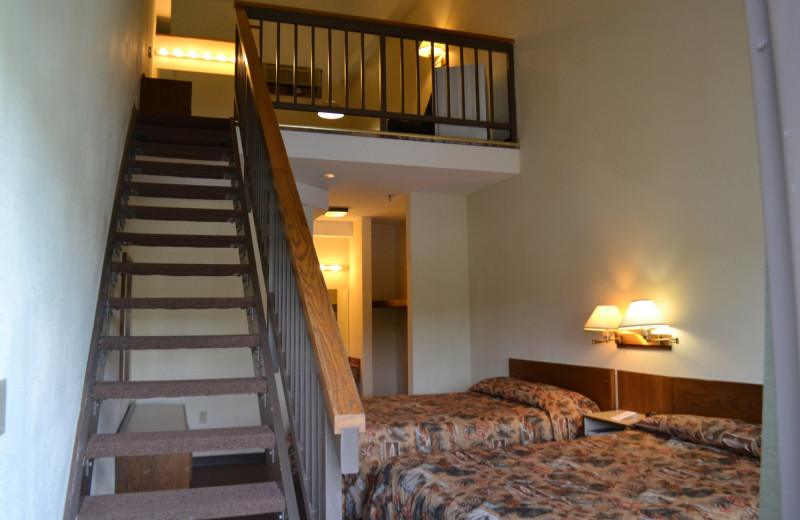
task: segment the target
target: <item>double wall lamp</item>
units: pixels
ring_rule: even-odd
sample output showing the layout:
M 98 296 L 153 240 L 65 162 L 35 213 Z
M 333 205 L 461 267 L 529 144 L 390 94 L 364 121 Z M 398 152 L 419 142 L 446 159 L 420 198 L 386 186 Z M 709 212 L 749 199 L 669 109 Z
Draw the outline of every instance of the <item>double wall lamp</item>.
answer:
M 598 305 L 584 325 L 584 330 L 593 331 L 601 331 L 603 335 L 602 339 L 592 339 L 593 343 L 609 342 L 614 341 L 618 348 L 637 348 L 661 350 L 671 350 L 672 344 L 679 343 L 679 339 L 668 333 L 661 333 L 669 326 L 660 311 L 652 300 L 638 300 L 631 302 L 623 317 L 617 306 L 609 305 Z

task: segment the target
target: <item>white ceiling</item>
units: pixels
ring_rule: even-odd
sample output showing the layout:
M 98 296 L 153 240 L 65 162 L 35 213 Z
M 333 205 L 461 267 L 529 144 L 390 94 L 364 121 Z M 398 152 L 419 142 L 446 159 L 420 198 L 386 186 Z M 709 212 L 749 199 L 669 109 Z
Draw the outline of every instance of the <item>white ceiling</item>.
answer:
M 373 217 L 378 219 L 401 220 L 405 217 L 405 201 L 408 194 L 414 192 L 464 195 L 475 192 L 502 181 L 519 172 L 519 148 L 436 142 L 429 140 L 406 140 L 380 136 L 339 134 L 283 129 L 282 133 L 296 181 L 325 191 L 329 194 L 328 206 L 343 206 L 351 209 L 348 218 Z M 324 174 L 333 174 L 334 178 L 327 178 Z

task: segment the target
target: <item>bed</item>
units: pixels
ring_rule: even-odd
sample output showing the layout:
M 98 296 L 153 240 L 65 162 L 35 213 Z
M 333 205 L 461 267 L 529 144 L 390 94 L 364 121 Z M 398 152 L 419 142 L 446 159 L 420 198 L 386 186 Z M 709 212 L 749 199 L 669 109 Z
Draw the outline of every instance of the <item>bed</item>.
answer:
M 359 473 L 344 477 L 344 512 L 347 519 L 361 518 L 375 475 L 381 463 L 394 457 L 417 454 L 506 447 L 577 438 L 582 434 L 582 415 L 612 406 L 615 398 L 613 370 L 511 359 L 509 363 L 509 377 L 488 378 L 475 384 L 467 392 L 457 393 L 363 398 L 366 421 L 365 433 L 359 435 Z
M 638 383 L 630 388 L 620 383 L 620 403 L 637 401 L 645 412 L 656 402 L 671 408 L 672 414 L 661 413 L 645 419 L 624 432 L 551 443 L 409 455 L 387 460 L 377 471 L 365 516 L 368 520 L 420 518 L 430 519 L 613 518 L 757 518 L 760 466 L 760 425 L 734 418 L 744 412 L 760 418 L 760 384 L 741 387 L 742 399 L 730 399 L 717 382 L 697 380 L 651 379 L 648 375 L 630 373 Z M 681 412 L 700 406 L 708 407 L 711 401 L 716 418 Z M 693 392 L 673 391 L 689 380 Z M 629 389 L 645 390 L 644 395 L 624 396 Z

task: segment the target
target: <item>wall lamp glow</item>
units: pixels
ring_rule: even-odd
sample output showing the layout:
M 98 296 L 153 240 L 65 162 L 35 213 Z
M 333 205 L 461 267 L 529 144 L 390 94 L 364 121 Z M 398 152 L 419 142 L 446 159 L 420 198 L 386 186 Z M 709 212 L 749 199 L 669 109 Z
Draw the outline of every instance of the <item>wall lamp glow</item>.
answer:
M 320 267 L 323 272 L 327 271 L 338 272 L 343 270 L 343 266 L 336 264 L 332 265 L 328 265 L 320 264 Z
M 179 58 L 202 59 L 208 61 L 231 62 L 231 63 L 235 62 L 235 56 L 227 57 L 224 53 L 219 53 L 215 55 L 208 51 L 200 53 L 192 49 L 185 52 L 178 48 L 176 48 L 171 51 L 164 47 L 162 47 L 157 52 L 158 55 L 166 57 L 169 56 Z
M 679 343 L 679 338 L 673 336 L 666 330 L 669 326 L 660 311 L 652 300 L 637 300 L 630 303 L 623 317 L 616 306 L 610 306 L 602 305 L 597 307 L 584 326 L 584 330 L 603 331 L 603 340 L 593 339 L 593 343 L 615 341 L 618 348 L 637 348 L 661 350 L 671 350 L 672 344 Z

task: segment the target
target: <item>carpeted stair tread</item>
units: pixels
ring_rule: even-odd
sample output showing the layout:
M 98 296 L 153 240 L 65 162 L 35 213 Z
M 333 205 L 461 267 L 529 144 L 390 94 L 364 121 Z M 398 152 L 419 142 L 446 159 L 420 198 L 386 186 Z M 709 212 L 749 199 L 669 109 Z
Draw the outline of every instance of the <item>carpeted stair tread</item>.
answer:
M 134 140 L 131 144 L 131 151 L 138 156 L 163 157 L 202 160 L 228 160 L 232 155 L 232 146 L 226 146 L 189 145 L 168 143 L 158 143 Z
M 227 248 L 245 245 L 245 237 L 241 235 L 192 235 L 139 233 L 117 232 L 117 240 L 124 245 L 131 245 L 157 247 L 187 247 L 210 248 Z
M 137 141 L 164 142 L 183 144 L 221 146 L 231 146 L 231 133 L 230 128 L 220 129 L 191 128 L 187 127 L 170 127 L 146 124 L 137 124 L 134 131 L 134 137 Z
M 127 195 L 131 196 L 186 199 L 219 200 L 232 200 L 238 196 L 238 189 L 233 187 L 221 186 L 206 186 L 185 184 L 150 183 L 138 182 L 125 182 L 124 188 Z
M 160 455 L 165 454 L 224 450 L 257 449 L 269 450 L 273 448 L 275 439 L 273 432 L 266 426 L 241 427 L 167 431 L 100 434 L 92 436 L 87 444 L 86 455 L 90 459 L 106 457 Z
M 284 496 L 275 482 L 211 487 L 182 490 L 90 496 L 85 498 L 78 515 L 78 520 L 194 520 L 232 517 L 282 512 L 285 507 Z
M 205 309 L 243 309 L 255 306 L 253 297 L 184 297 L 172 298 L 164 297 L 142 298 L 130 298 L 110 297 L 107 299 L 108 307 L 119 309 L 194 309 L 198 310 Z
M 136 125 L 148 125 L 164 127 L 204 129 L 208 130 L 230 131 L 230 120 L 226 118 L 218 118 L 198 116 L 190 116 L 142 112 L 138 112 L 136 120 Z
M 128 168 L 132 169 L 133 173 L 147 175 L 210 179 L 229 179 L 235 176 L 234 166 L 195 164 L 190 163 L 136 160 L 131 160 L 127 162 Z
M 226 222 L 232 219 L 238 219 L 242 217 L 242 212 L 238 210 L 228 210 L 197 208 L 163 207 L 153 206 L 138 206 L 126 205 L 120 207 L 120 215 L 129 219 L 178 221 L 211 222 Z
M 222 276 L 243 275 L 249 273 L 249 264 L 189 264 L 167 263 L 146 263 L 124 262 L 112 262 L 112 272 L 136 275 L 157 275 L 180 276 Z
M 266 380 L 259 377 L 246 378 L 210 379 L 188 380 L 108 382 L 99 382 L 95 384 L 93 395 L 95 400 L 116 399 L 144 399 L 164 397 L 206 396 L 221 395 L 229 395 L 263 393 L 267 392 Z
M 260 336 L 253 334 L 242 334 L 240 335 L 211 335 L 181 336 L 124 336 L 102 337 L 100 341 L 100 348 L 104 350 L 146 350 L 226 348 L 256 348 L 260 346 Z

